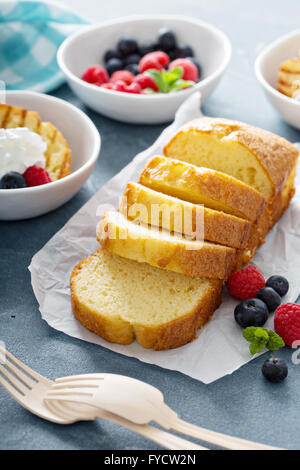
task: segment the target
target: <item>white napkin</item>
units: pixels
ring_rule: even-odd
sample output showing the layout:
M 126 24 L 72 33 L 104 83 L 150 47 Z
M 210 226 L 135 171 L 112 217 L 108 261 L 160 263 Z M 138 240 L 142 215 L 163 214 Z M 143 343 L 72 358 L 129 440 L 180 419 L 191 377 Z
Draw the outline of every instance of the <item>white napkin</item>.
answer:
M 168 369 L 179 371 L 207 384 L 233 372 L 251 360 L 248 343 L 243 339 L 241 328 L 235 323 L 233 312 L 237 302 L 224 292 L 224 301 L 211 320 L 200 332 L 197 340 L 176 350 L 160 351 L 146 350 L 135 342 L 128 346 L 123 346 L 109 343 L 87 330 L 76 321 L 72 313 L 70 300 L 69 277 L 74 266 L 82 259 L 92 254 L 99 246 L 95 239 L 96 225 L 105 208 L 118 207 L 119 199 L 128 180 L 136 181 L 147 159 L 162 152 L 163 145 L 185 122 L 200 116 L 200 94 L 195 92 L 178 110 L 174 123 L 166 129 L 151 147 L 134 158 L 132 162 L 100 189 L 33 258 L 30 266 L 32 286 L 40 307 L 42 317 L 52 327 L 74 337 L 97 344 L 116 352 Z M 286 275 L 290 283 L 290 290 L 284 301 L 288 302 L 296 300 L 300 292 L 299 280 L 300 266 L 300 194 L 299 189 L 287 212 L 273 230 L 268 234 L 265 245 L 258 250 L 254 261 L 266 277 L 276 274 Z M 266 328 L 273 328 L 273 319 L 269 318 Z M 297 179 L 298 189 L 300 186 L 300 175 Z

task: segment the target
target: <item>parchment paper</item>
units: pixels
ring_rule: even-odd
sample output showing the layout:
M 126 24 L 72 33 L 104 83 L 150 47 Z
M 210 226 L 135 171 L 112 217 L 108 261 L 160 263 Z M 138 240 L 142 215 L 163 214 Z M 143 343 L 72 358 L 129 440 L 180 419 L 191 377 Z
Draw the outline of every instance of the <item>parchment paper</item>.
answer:
M 159 352 L 144 349 L 135 342 L 129 346 L 125 346 L 109 343 L 87 330 L 76 321 L 71 310 L 69 280 L 72 269 L 79 261 L 93 253 L 99 246 L 95 239 L 96 226 L 104 209 L 118 206 L 119 200 L 124 188 L 129 180 L 136 181 L 147 159 L 157 153 L 161 153 L 163 145 L 185 122 L 200 116 L 200 94 L 195 92 L 178 110 L 174 123 L 166 129 L 151 147 L 134 158 L 131 163 L 99 190 L 33 258 L 30 266 L 32 286 L 37 299 L 42 317 L 52 327 L 74 337 L 97 344 L 124 355 L 134 357 L 146 363 L 154 364 L 164 368 L 178 371 L 208 384 L 224 376 L 233 372 L 252 359 L 248 346 L 242 335 L 241 328 L 234 322 L 233 311 L 237 302 L 224 292 L 224 301 L 209 323 L 200 332 L 197 340 L 179 349 Z M 266 277 L 277 273 L 287 277 L 290 283 L 290 290 L 283 302 L 293 302 L 297 299 L 300 291 L 300 175 L 297 179 L 298 191 L 285 215 L 267 237 L 265 245 L 258 250 L 254 260 Z M 268 320 L 266 328 L 273 328 L 273 317 Z

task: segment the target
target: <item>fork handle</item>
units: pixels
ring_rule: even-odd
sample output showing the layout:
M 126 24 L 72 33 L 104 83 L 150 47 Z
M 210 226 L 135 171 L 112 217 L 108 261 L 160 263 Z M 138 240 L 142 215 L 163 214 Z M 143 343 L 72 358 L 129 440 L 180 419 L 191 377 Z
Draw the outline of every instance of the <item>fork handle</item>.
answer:
M 174 430 L 185 435 L 196 438 L 202 441 L 213 444 L 226 449 L 233 450 L 284 450 L 279 448 L 253 442 L 239 438 L 236 438 L 228 435 L 205 429 L 178 419 L 173 424 L 171 427 Z
M 98 409 L 97 415 L 101 418 L 111 421 L 120 425 L 126 428 L 151 440 L 161 446 L 167 449 L 172 450 L 208 450 L 207 448 L 197 445 L 189 441 L 176 436 L 172 434 L 149 425 L 142 425 L 133 423 L 127 420 L 112 413 L 101 410 L 100 413 Z

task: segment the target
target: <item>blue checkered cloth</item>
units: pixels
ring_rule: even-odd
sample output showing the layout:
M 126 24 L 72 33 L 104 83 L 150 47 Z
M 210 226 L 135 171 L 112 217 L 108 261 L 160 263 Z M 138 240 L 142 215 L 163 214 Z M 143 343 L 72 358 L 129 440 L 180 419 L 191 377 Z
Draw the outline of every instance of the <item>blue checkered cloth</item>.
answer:
M 89 22 L 58 3 L 34 1 L 0 1 L 0 80 L 4 81 L 7 90 L 29 89 L 41 92 L 48 92 L 56 88 L 65 81 L 59 69 L 56 58 L 57 49 L 66 37 Z

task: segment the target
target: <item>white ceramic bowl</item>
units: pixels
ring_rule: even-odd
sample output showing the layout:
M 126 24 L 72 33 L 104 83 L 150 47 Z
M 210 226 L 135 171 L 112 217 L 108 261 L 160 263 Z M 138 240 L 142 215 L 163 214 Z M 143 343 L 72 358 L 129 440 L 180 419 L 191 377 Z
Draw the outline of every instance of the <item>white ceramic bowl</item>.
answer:
M 0 188 L 0 220 L 17 220 L 35 217 L 46 213 L 57 208 L 72 198 L 82 186 L 93 170 L 99 154 L 101 142 L 99 132 L 90 119 L 81 111 L 66 101 L 46 95 L 27 91 L 7 91 L 6 96 L 6 103 L 28 109 L 37 111 L 43 121 L 50 121 L 59 129 L 67 140 L 72 151 L 72 173 L 60 180 L 40 186 L 27 188 L 5 190 Z
M 129 17 L 106 22 L 86 28 L 66 39 L 58 50 L 58 63 L 74 93 L 89 107 L 105 116 L 125 122 L 143 124 L 156 124 L 171 121 L 174 117 L 176 111 L 185 99 L 196 90 L 202 92 L 202 102 L 211 94 L 228 65 L 231 57 L 231 45 L 226 35 L 215 27 L 198 20 L 177 16 L 161 15 L 159 16 L 145 16 Z M 80 76 L 88 66 L 102 62 L 103 55 L 107 49 L 114 48 L 120 36 L 129 35 L 135 38 L 140 43 L 153 41 L 161 27 L 166 27 L 173 29 L 179 41 L 191 45 L 203 69 L 202 80 L 193 87 L 176 93 L 151 95 L 137 95 L 113 91 L 97 87 L 81 80 Z
M 300 102 L 288 97 L 276 90 L 279 69 L 282 62 L 298 55 L 300 47 L 300 29 L 282 37 L 271 44 L 263 50 L 256 60 L 255 67 L 256 77 L 263 88 L 267 97 L 272 104 L 287 122 L 298 129 L 300 129 Z

